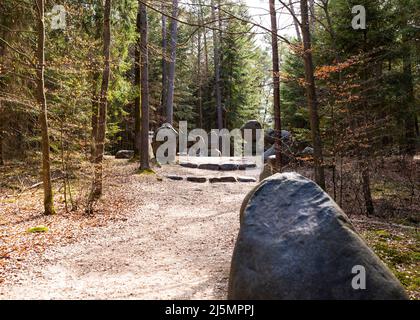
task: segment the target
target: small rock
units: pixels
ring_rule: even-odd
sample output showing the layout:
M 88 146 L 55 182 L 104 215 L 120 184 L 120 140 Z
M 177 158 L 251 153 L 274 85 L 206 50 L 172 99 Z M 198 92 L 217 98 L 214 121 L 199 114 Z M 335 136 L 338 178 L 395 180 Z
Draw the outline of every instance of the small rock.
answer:
M 198 166 L 197 164 L 188 162 L 181 162 L 180 165 L 181 167 L 190 168 L 197 168 Z
M 219 169 L 219 165 L 217 164 L 200 164 L 198 167 L 199 169 L 208 170 L 218 171 Z
M 251 177 L 239 176 L 238 178 L 237 176 L 237 181 L 240 182 L 245 182 L 243 183 L 252 182 L 256 182 L 256 178 Z
M 187 181 L 191 182 L 200 183 L 205 183 L 207 180 L 208 179 L 204 177 L 200 177 L 190 176 L 191 177 L 187 177 Z
M 134 151 L 132 150 L 120 150 L 116 153 L 115 158 L 118 159 L 129 159 L 133 157 L 134 155 Z
M 175 175 L 169 175 L 167 176 L 166 177 L 166 178 L 171 180 L 178 181 L 182 181 L 183 179 L 183 177 Z
M 314 151 L 315 150 L 311 147 L 307 147 L 300 153 L 303 155 L 313 155 Z
M 244 170 L 254 168 L 256 168 L 257 165 L 254 163 L 248 163 L 246 164 L 239 164 L 238 167 L 239 170 Z
M 231 171 L 238 170 L 238 166 L 237 164 L 229 163 L 225 163 L 220 165 L 220 170 L 223 171 Z
M 226 176 L 224 177 L 218 177 L 210 178 L 209 181 L 211 183 L 233 183 L 237 182 L 236 178 L 231 176 Z

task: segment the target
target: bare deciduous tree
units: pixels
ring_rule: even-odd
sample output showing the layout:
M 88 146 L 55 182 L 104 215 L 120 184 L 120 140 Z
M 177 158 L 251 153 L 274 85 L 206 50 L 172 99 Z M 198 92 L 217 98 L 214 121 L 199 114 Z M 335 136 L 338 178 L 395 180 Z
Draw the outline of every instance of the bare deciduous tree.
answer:
M 214 61 L 215 83 L 216 109 L 217 117 L 217 126 L 220 131 L 223 127 L 223 113 L 222 104 L 221 83 L 220 75 L 221 71 L 220 60 L 220 35 L 217 34 L 217 28 L 214 28 L 213 31 L 214 53 Z M 211 7 L 212 5 L 212 21 L 216 21 L 217 18 L 218 27 L 220 31 L 220 2 L 218 11 L 219 13 L 216 18 L 216 5 L 214 0 L 212 0 Z
M 273 77 L 273 104 L 274 110 L 275 134 L 276 138 L 275 143 L 275 151 L 276 157 L 275 168 L 277 172 L 281 172 L 282 163 L 281 154 L 281 132 L 280 91 L 280 67 L 279 58 L 277 30 L 277 18 L 275 4 L 275 0 L 270 0 L 269 4 L 270 8 L 271 23 L 272 49 Z
M 140 37 L 141 25 L 141 19 L 140 10 L 138 10 L 136 22 L 137 40 L 135 48 L 135 58 L 134 65 L 135 63 L 134 72 L 135 72 L 134 83 L 135 88 L 139 90 L 135 98 L 134 115 L 134 155 L 137 159 L 140 155 L 141 117 L 141 100 L 140 102 L 141 96 L 140 92 L 141 78 L 141 41 Z M 141 5 L 139 1 L 139 6 Z
M 42 176 L 44 192 L 44 213 L 47 215 L 55 214 L 51 177 L 50 162 L 50 148 L 48 124 L 47 113 L 47 104 L 45 92 L 45 81 L 44 77 L 45 69 L 45 0 L 36 0 L 36 9 L 38 17 L 38 23 L 37 62 L 36 72 L 37 76 L 37 101 L 40 107 L 40 116 L 39 116 L 41 128 L 42 140 L 41 144 L 42 146 Z
M 167 100 L 168 73 L 167 58 L 167 47 L 168 43 L 167 38 L 167 17 L 166 15 L 162 15 L 162 68 L 162 85 L 161 108 L 161 115 L 163 115 L 165 111 L 165 104 Z M 163 1 L 162 3 L 162 12 L 166 11 L 165 10 L 165 6 Z
M 313 61 L 312 54 L 311 38 L 309 22 L 308 8 L 308 4 L 307 0 L 300 0 L 301 10 L 301 25 L 303 41 L 305 73 L 306 89 L 307 101 L 310 114 L 310 119 L 312 140 L 314 151 L 315 182 L 322 188 L 325 189 L 325 179 L 323 163 L 323 158 L 322 143 L 320 133 L 319 125 L 318 104 L 316 92 Z
M 106 129 L 106 123 L 108 99 L 108 92 L 110 76 L 110 60 L 111 38 L 111 25 L 110 21 L 111 17 L 111 12 L 112 0 L 105 0 L 104 11 L 103 42 L 103 49 L 104 65 L 100 97 L 98 109 L 98 115 L 97 132 L 95 138 L 94 175 L 91 190 L 89 195 L 88 204 L 86 211 L 90 213 L 92 212 L 92 206 L 95 201 L 99 199 L 102 194 L 103 176 L 103 159 L 105 139 Z
M 148 67 L 149 63 L 148 50 L 148 22 L 146 6 L 142 3 L 139 4 L 140 20 L 140 35 L 141 73 L 141 141 L 140 164 L 140 170 L 146 170 L 150 168 L 149 159 L 149 80 Z
M 290 11 L 292 15 L 293 20 L 297 38 L 299 43 L 302 43 L 302 39 L 300 29 L 300 24 L 299 20 L 298 20 L 295 12 L 294 7 L 292 0 L 289 0 Z
M 167 91 L 166 112 L 166 119 L 167 123 L 173 124 L 173 116 L 174 110 L 173 106 L 174 102 L 175 77 L 176 61 L 177 40 L 178 34 L 178 22 L 177 20 L 179 7 L 178 6 L 178 0 L 173 0 L 172 5 L 172 16 L 176 19 L 171 19 L 170 32 L 170 59 L 168 69 L 168 87 Z

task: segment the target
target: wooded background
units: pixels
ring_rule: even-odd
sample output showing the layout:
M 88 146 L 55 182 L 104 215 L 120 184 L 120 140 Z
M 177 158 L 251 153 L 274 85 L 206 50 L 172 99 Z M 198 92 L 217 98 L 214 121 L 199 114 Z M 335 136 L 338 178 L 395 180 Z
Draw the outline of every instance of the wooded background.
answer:
M 37 168 L 42 168 L 45 214 L 54 213 L 52 179 L 63 179 L 65 198 L 72 189 L 72 178 L 93 180 L 87 198 L 90 205 L 100 197 L 102 189 L 102 163 L 104 153 L 114 154 L 120 149 L 133 149 L 141 159 L 141 168 L 146 171 L 150 166 L 145 147 L 149 130 L 155 130 L 167 121 L 177 127 L 178 121 L 188 121 L 189 128 L 238 128 L 248 120 L 257 119 L 267 128 L 287 129 L 302 147 L 311 145 L 314 149 L 315 180 L 329 192 L 343 208 L 355 212 L 418 219 L 419 177 L 414 156 L 418 144 L 420 29 L 420 3 L 415 0 L 358 0 L 274 1 L 258 2 L 257 6 L 265 6 L 274 23 L 286 16 L 292 17 L 297 37 L 282 36 L 275 24 L 268 28 L 254 21 L 245 2 L 230 0 L 151 1 L 117 0 L 52 1 L 48 0 L 1 0 L 0 5 L 0 164 L 2 176 L 1 188 L 13 188 L 14 170 L 23 169 L 30 175 L 39 176 Z M 353 30 L 351 23 L 354 16 L 350 9 L 355 5 L 364 5 L 367 13 L 367 29 Z M 51 26 L 51 11 L 54 5 L 63 5 L 66 13 L 66 28 L 54 30 Z M 82 177 L 77 174 L 80 163 L 94 162 L 92 177 Z M 276 72 L 276 57 L 279 67 Z

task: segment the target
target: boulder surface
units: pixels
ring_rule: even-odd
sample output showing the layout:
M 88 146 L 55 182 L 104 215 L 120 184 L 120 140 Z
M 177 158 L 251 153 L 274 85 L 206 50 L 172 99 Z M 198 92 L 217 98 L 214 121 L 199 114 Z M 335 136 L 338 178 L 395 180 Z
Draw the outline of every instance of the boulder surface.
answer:
M 355 231 L 346 215 L 337 205 L 320 187 L 310 180 L 296 173 L 284 173 L 271 176 L 260 183 L 245 199 L 241 209 L 241 224 L 232 259 L 228 295 L 228 299 L 333 299 L 408 299 L 402 285 Z M 365 289 L 354 287 L 355 278 L 362 275 L 351 271 L 356 266 L 362 266 L 365 270 Z

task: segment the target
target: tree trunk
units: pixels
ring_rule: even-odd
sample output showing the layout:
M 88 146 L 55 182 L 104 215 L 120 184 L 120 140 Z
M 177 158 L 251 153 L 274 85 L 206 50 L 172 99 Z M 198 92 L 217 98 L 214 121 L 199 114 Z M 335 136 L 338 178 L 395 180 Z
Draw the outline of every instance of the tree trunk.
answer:
M 4 164 L 3 149 L 3 137 L 1 133 L 0 136 L 0 166 L 3 166 Z
M 65 208 L 65 212 L 68 213 L 67 191 L 67 174 L 65 158 L 64 154 L 65 154 L 64 130 L 64 124 L 66 120 L 64 116 L 63 118 L 60 119 L 60 139 L 61 159 L 61 169 L 63 173 L 63 186 L 62 184 Z
M 2 129 L 0 128 L 0 166 L 3 166 L 5 164 L 3 150 L 3 133 L 1 131 Z M 0 103 L 0 108 L 1 106 L 1 101 Z
M 336 167 L 337 155 L 336 134 L 337 136 L 336 127 L 336 122 L 335 107 L 334 102 L 331 106 L 331 116 L 332 136 L 331 138 L 332 142 L 332 149 L 333 181 L 333 197 L 336 201 L 337 193 L 337 176 Z M 341 58 L 340 53 L 337 48 L 337 38 L 336 33 L 334 29 L 328 6 L 329 6 L 329 0 L 321 0 L 322 5 L 320 7 L 323 9 L 327 23 L 328 32 L 329 32 L 335 57 L 335 64 L 339 64 L 341 62 Z M 338 85 L 340 86 L 342 82 L 342 72 L 343 71 L 339 70 L 338 75 Z M 340 182 L 342 186 L 342 181 L 340 181 Z M 341 159 L 342 162 L 342 156 Z M 340 177 L 341 180 L 341 174 Z
M 162 15 L 162 87 L 161 106 L 160 115 L 162 116 L 165 112 L 165 104 L 168 98 L 167 97 L 168 76 L 167 59 L 167 17 L 164 15 Z M 162 11 L 166 10 L 165 9 L 164 3 L 162 3 Z
M 309 11 L 310 15 L 309 16 L 310 32 L 314 32 L 315 30 L 315 21 L 316 23 L 315 14 L 315 0 L 309 0 Z
M 273 100 L 275 129 L 275 155 L 276 153 L 275 169 L 277 172 L 281 172 L 282 165 L 281 144 L 281 122 L 280 89 L 280 79 L 279 56 L 278 48 L 277 25 L 277 21 L 275 4 L 275 0 L 270 0 L 269 3 L 270 8 L 272 45 L 272 52 L 273 74 Z
M 5 120 L 3 116 L 5 112 L 4 112 L 1 99 L 0 100 L 0 166 L 4 165 L 3 146 L 3 138 L 5 127 L 4 119 Z M 3 61 L 5 54 L 5 48 L 2 42 L 0 42 L 0 65 L 2 65 L 4 60 Z M 4 86 L 4 85 L 0 80 L 0 92 L 1 92 Z M 3 33 L 5 32 L 1 32 L 0 34 L 3 39 L 5 38 L 4 34 Z
M 361 163 L 361 167 L 362 185 L 364 200 L 365 200 L 366 212 L 368 216 L 374 214 L 374 207 L 372 198 L 371 194 L 370 183 L 369 164 L 368 161 L 362 161 Z
M 219 130 L 223 129 L 223 114 L 222 105 L 221 86 L 220 81 L 221 83 L 220 74 L 220 40 L 215 29 L 213 29 L 214 54 L 215 90 L 216 102 L 217 122 L 217 126 Z M 216 7 L 213 0 L 212 1 L 211 5 L 212 7 L 212 20 L 215 21 L 216 19 Z M 218 21 L 220 26 L 220 15 L 218 15 Z
M 106 121 L 108 100 L 107 100 L 110 76 L 110 58 L 111 36 L 111 26 L 110 21 L 112 0 L 105 0 L 104 15 L 103 38 L 104 47 L 103 48 L 104 64 L 98 114 L 98 122 L 97 133 L 95 137 L 95 148 L 94 171 L 94 175 L 91 192 L 90 192 L 87 211 L 91 213 L 93 202 L 99 199 L 102 194 L 103 174 L 103 159 L 106 128 Z
M 198 103 L 199 111 L 198 109 L 199 117 L 199 122 L 200 128 L 203 128 L 203 112 L 202 95 L 203 97 L 202 90 L 202 78 L 201 65 L 202 51 L 201 44 L 202 46 L 201 39 L 201 32 L 199 32 L 197 36 L 197 67 L 198 87 Z
M 91 161 L 93 164 L 95 159 L 96 153 L 95 138 L 97 134 L 98 120 L 98 112 L 99 98 L 97 92 L 97 82 L 99 78 L 100 74 L 98 72 L 94 72 L 92 79 L 93 83 L 92 85 L 93 87 L 92 91 L 91 112 L 91 146 Z
M 403 55 L 403 85 L 405 93 L 404 102 L 406 110 L 405 115 L 405 144 L 404 151 L 408 154 L 414 155 L 416 152 L 416 114 L 414 110 L 415 101 L 414 92 L 412 69 L 411 47 L 409 43 L 410 39 L 406 34 L 403 34 L 403 48 L 404 46 Z M 405 25 L 409 24 L 406 21 Z
M 141 57 L 141 142 L 140 165 L 140 170 L 146 170 L 150 168 L 149 161 L 149 95 L 148 62 L 148 30 L 147 11 L 146 6 L 141 2 L 139 6 L 140 16 L 140 37 L 141 45 L 140 49 Z M 176 41 L 175 43 L 175 50 L 176 48 Z
M 302 21 L 301 24 L 304 47 L 304 55 L 305 73 L 306 87 L 307 103 L 309 108 L 311 129 L 312 141 L 314 149 L 314 158 L 315 180 L 318 185 L 323 189 L 325 189 L 325 180 L 323 164 L 323 157 L 322 144 L 319 127 L 318 104 L 316 92 L 313 61 L 312 57 L 311 38 L 308 17 L 308 5 L 307 0 L 300 0 Z
M 140 89 L 136 95 L 134 109 L 134 151 L 134 155 L 137 159 L 140 155 L 141 125 L 141 95 L 140 91 L 141 79 L 141 41 L 140 37 L 141 27 L 141 19 L 140 10 L 138 10 L 137 17 L 136 28 L 138 37 L 135 49 L 135 77 L 134 82 L 135 88 Z M 164 90 L 164 88 L 161 89 Z
M 44 0 L 36 0 L 38 16 L 38 32 L 37 55 L 37 100 L 41 109 L 40 114 L 40 121 L 42 137 L 42 172 L 44 195 L 44 213 L 47 215 L 55 214 L 53 199 L 53 195 L 51 179 L 50 160 L 50 149 L 47 114 L 47 105 L 45 93 L 45 82 L 44 78 L 45 66 L 45 4 Z
M 172 18 L 170 29 L 170 58 L 168 74 L 168 88 L 167 92 L 166 113 L 166 119 L 167 123 L 173 124 L 173 115 L 174 109 L 173 111 L 174 96 L 175 78 L 176 56 L 177 44 L 178 28 L 178 24 L 176 20 Z M 178 0 L 173 0 L 172 4 L 173 6 L 172 17 L 177 18 L 178 14 Z
M 225 115 L 225 109 L 222 104 L 222 99 L 223 99 L 222 95 L 223 85 L 222 86 L 221 71 L 223 58 L 222 37 L 222 27 L 221 6 L 221 0 L 217 0 L 218 6 L 218 31 L 219 35 L 218 40 L 218 50 L 219 54 L 218 58 L 219 64 L 219 86 L 218 86 L 220 91 L 219 96 L 220 103 L 217 105 L 221 106 L 218 108 L 219 112 L 218 117 L 220 117 L 221 118 L 222 126 L 221 128 L 227 127 L 227 123 Z
M 91 57 L 92 62 L 91 65 L 91 69 L 93 70 L 92 75 L 92 86 L 91 109 L 91 163 L 94 163 L 96 155 L 96 149 L 95 140 L 97 135 L 98 125 L 99 98 L 97 85 L 100 77 L 100 72 L 97 65 L 96 61 Z M 98 12 L 94 17 L 95 25 L 95 40 L 100 39 L 101 35 L 101 29 L 103 32 L 103 28 L 100 24 L 100 20 Z
M 296 15 L 294 8 L 294 6 L 292 0 L 289 0 L 290 11 L 291 11 L 293 17 L 294 25 L 296 32 L 297 38 L 299 43 L 302 43 L 302 39 L 300 29 L 299 22 Z
M 208 53 L 207 35 L 207 31 L 206 28 L 203 28 L 203 32 L 204 48 L 204 53 L 205 71 L 204 78 L 207 79 L 208 77 L 209 72 Z M 199 16 L 201 25 L 204 24 L 204 14 L 203 9 L 202 0 L 198 0 L 198 1 L 200 8 Z

